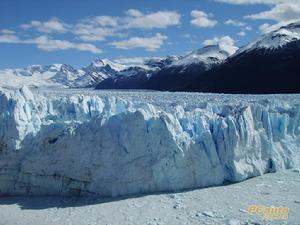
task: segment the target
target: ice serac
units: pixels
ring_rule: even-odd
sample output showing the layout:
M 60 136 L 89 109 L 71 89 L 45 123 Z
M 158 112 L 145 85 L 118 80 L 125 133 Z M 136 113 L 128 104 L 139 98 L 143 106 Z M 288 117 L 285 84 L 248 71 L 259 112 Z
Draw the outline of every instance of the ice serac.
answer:
M 174 93 L 172 104 L 168 104 L 170 96 L 166 93 L 124 92 L 111 97 L 113 92 L 70 92 L 55 93 L 32 90 L 25 87 L 19 90 L 0 89 L 0 195 L 85 195 L 120 196 L 153 192 L 181 190 L 222 184 L 226 181 L 240 181 L 269 172 L 300 166 L 300 112 L 299 95 L 284 98 L 274 97 L 254 97 L 232 96 Z M 179 99 L 193 99 L 193 104 L 174 104 Z M 166 97 L 165 104 L 159 104 Z

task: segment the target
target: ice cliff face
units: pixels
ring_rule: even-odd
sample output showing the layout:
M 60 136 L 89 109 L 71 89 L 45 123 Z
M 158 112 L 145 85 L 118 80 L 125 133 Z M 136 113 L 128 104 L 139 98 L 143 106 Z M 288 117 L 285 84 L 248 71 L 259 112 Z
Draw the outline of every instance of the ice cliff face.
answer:
M 47 91 L 30 90 L 26 87 L 19 90 L 0 89 L 0 195 L 81 195 L 98 194 L 104 196 L 118 196 L 151 192 L 181 190 L 187 188 L 194 188 L 221 184 L 225 181 L 239 181 L 268 172 L 300 166 L 300 112 L 299 95 L 275 97 L 231 96 L 197 94 L 145 92 L 91 92 L 87 91 L 54 93 Z

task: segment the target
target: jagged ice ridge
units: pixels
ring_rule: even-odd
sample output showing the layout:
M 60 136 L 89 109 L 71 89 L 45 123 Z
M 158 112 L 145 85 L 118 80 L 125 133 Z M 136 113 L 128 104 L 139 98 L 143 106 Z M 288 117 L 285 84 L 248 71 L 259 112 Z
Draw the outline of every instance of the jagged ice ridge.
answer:
M 65 90 L 55 91 L 24 88 L 17 90 L 0 88 L 0 195 L 83 195 L 120 196 L 153 192 L 174 191 L 222 184 L 226 181 L 235 182 L 266 173 L 288 168 L 300 167 L 300 95 L 285 95 L 265 96 L 154 92 L 118 92 L 78 90 Z

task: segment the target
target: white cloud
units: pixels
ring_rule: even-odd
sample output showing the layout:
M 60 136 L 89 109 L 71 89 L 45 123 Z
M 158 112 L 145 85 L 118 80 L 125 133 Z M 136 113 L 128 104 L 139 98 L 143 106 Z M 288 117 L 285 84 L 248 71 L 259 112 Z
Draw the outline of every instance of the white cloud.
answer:
M 115 48 L 124 49 L 143 48 L 149 51 L 155 51 L 160 48 L 163 45 L 165 40 L 167 40 L 167 36 L 158 33 L 154 36 L 150 37 L 133 37 L 127 40 L 111 42 L 110 45 L 114 46 Z
M 268 33 L 275 30 L 279 29 L 280 27 L 288 25 L 288 24 L 296 21 L 298 20 L 292 20 L 290 21 L 285 21 L 277 23 L 272 25 L 268 23 L 265 23 L 260 26 L 259 29 L 263 34 Z
M 245 18 L 253 19 L 257 20 L 258 19 L 263 19 L 274 20 L 278 22 L 285 21 L 293 20 L 296 19 L 300 19 L 300 1 L 297 3 L 292 3 L 288 2 L 284 3 L 279 3 L 281 4 L 276 5 L 269 10 L 265 11 L 259 13 L 246 16 Z
M 252 29 L 252 27 L 251 26 L 247 26 L 242 29 L 245 31 L 251 31 Z
M 271 25 L 269 23 L 266 23 L 262 24 L 259 28 L 259 30 L 263 33 L 267 33 L 269 28 L 270 28 Z
M 266 23 L 262 24 L 259 28 L 263 34 L 271 31 L 277 29 L 282 26 L 300 20 L 300 0 L 216 0 L 214 1 L 222 2 L 230 4 L 262 4 L 266 5 L 270 7 L 270 9 L 263 11 L 251 15 L 247 15 L 243 18 L 257 20 L 272 20 L 278 23 L 273 25 Z M 251 30 L 252 28 L 245 27 L 242 31 Z
M 159 11 L 154 13 L 146 14 L 141 13 L 140 11 L 131 9 L 126 13 L 130 16 L 124 19 L 125 22 L 124 27 L 127 28 L 137 28 L 148 29 L 159 28 L 161 29 L 180 24 L 181 15 L 179 14 L 175 11 Z
M 193 25 L 199 27 L 205 27 L 203 28 L 214 27 L 217 23 L 217 21 L 209 18 L 211 16 L 206 13 L 202 11 L 198 10 L 194 10 L 192 11 L 191 12 L 191 16 L 194 18 L 189 22 Z
M 44 22 L 38 21 L 32 21 L 28 24 L 20 25 L 24 29 L 35 29 L 42 33 L 67 32 L 74 34 L 77 38 L 87 42 L 101 41 L 105 40 L 108 36 L 120 36 L 125 34 L 128 30 L 133 29 L 164 29 L 170 26 L 174 26 L 180 24 L 181 15 L 175 11 L 159 11 L 152 13 L 145 14 L 138 10 L 134 9 L 129 9 L 131 10 L 126 11 L 126 16 L 122 17 L 102 16 L 98 16 L 91 18 L 84 19 L 75 24 L 68 24 L 64 23 L 56 18 L 53 18 L 48 21 Z
M 7 34 L 15 34 L 15 31 L 8 29 L 2 29 L 1 31 L 0 29 L 0 33 Z
M 248 31 L 252 30 L 252 27 L 248 25 L 246 24 L 248 23 L 238 21 L 231 19 L 228 20 L 224 22 L 225 25 L 229 25 L 237 27 L 240 27 L 241 29 L 241 31 L 237 34 L 240 36 L 246 36 L 246 31 Z
M 145 61 L 149 60 L 150 59 L 162 59 L 158 57 L 138 57 L 126 58 L 122 57 L 120 58 L 114 59 L 113 61 L 119 64 L 130 66 L 145 66 Z
M 215 1 L 227 3 L 232 4 L 262 4 L 269 5 L 271 9 L 254 14 L 245 16 L 245 18 L 252 19 L 260 19 L 273 20 L 278 22 L 291 20 L 300 19 L 300 1 L 298 0 L 215 0 Z
M 86 38 L 84 39 L 97 40 L 104 40 L 106 36 L 113 35 L 115 30 L 116 31 L 132 29 L 164 29 L 170 26 L 174 26 L 180 24 L 181 15 L 175 11 L 170 11 L 166 10 L 145 14 L 138 10 L 134 9 L 129 9 L 131 10 L 126 11 L 126 16 L 122 17 L 102 16 L 98 16 L 91 18 L 84 19 L 75 24 L 68 24 L 61 21 L 57 18 L 52 18 L 45 22 L 34 20 L 27 24 L 22 24 L 21 28 L 25 30 L 30 29 L 35 29 L 42 33 L 58 33 L 69 32 L 77 34 L 78 33 L 85 33 L 85 37 L 89 35 L 94 37 L 92 38 Z M 101 38 L 95 38 L 94 36 L 97 36 Z M 99 30 L 92 31 L 97 28 Z M 111 31 L 107 30 L 111 29 Z
M 234 54 L 237 50 L 238 49 L 235 45 L 235 41 L 229 36 L 224 36 L 222 37 L 215 37 L 212 39 L 205 40 L 202 44 L 204 45 L 202 46 L 214 45 L 218 45 L 222 46 L 223 49 L 225 49 L 232 54 Z
M 2 34 L 4 35 L 0 35 L 0 43 L 20 43 L 21 40 L 16 35 L 10 34 Z
M 28 24 L 25 24 L 21 25 L 21 28 L 24 29 L 30 29 L 34 28 L 43 33 L 52 33 L 57 32 L 62 33 L 67 31 L 67 25 L 62 22 L 56 18 L 53 18 L 45 22 L 36 21 L 36 20 L 32 21 Z
M 286 1 L 290 1 L 288 0 L 216 0 L 214 1 L 220 2 L 232 4 L 267 4 L 271 5 L 279 3 Z M 289 0 L 291 1 L 295 1 L 295 2 L 298 0 Z
M 189 39 L 192 38 L 192 35 L 187 33 L 185 34 L 179 35 L 183 38 Z
M 135 9 L 129 9 L 124 17 L 100 16 L 96 16 L 92 18 L 87 18 L 79 21 L 73 24 L 67 24 L 57 18 L 52 18 L 47 21 L 40 21 L 34 20 L 29 23 L 20 26 L 23 30 L 33 29 L 39 32 L 39 36 L 33 37 L 33 34 L 22 32 L 22 37 L 18 37 L 13 35 L 12 31 L 6 30 L 0 31 L 0 42 L 7 43 L 36 44 L 38 48 L 49 51 L 69 49 L 76 49 L 82 51 L 87 51 L 100 54 L 101 50 L 92 44 L 74 42 L 66 40 L 60 40 L 48 37 L 48 33 L 68 33 L 73 35 L 73 39 L 85 42 L 91 42 L 102 41 L 109 37 L 116 37 L 127 36 L 132 29 L 164 29 L 170 26 L 180 25 L 181 15 L 175 11 L 159 11 L 151 13 L 144 13 Z M 154 51 L 160 48 L 164 44 L 167 37 L 159 33 L 149 37 L 133 37 L 123 41 L 114 41 L 109 44 L 115 47 L 122 49 L 143 48 L 149 51 Z M 24 36 L 28 38 L 26 40 L 22 40 Z
M 103 51 L 94 45 L 86 43 L 77 43 L 64 40 L 62 40 L 50 39 L 48 36 L 44 35 L 38 37 L 33 39 L 29 39 L 23 40 L 18 37 L 15 35 L 3 34 L 5 35 L 0 35 L 0 43 L 5 43 L 26 44 L 33 44 L 37 45 L 38 48 L 41 49 L 48 51 L 75 49 L 81 51 L 86 51 L 94 53 L 100 53 Z
M 130 9 L 126 11 L 126 14 L 131 17 L 142 17 L 144 14 L 138 10 L 134 9 Z
M 225 36 L 221 37 L 214 37 L 213 39 L 209 39 L 205 40 L 202 44 L 205 46 L 212 45 L 221 44 L 234 46 L 235 41 L 229 36 Z
M 174 11 L 160 11 L 153 13 L 145 14 L 135 9 L 131 9 L 125 12 L 127 16 L 121 17 L 99 16 L 83 20 L 73 26 L 72 33 L 76 35 L 80 39 L 84 41 L 101 41 L 105 40 L 108 36 L 120 36 L 126 32 L 131 29 L 150 29 L 159 28 L 161 29 L 180 24 L 180 14 Z
M 48 51 L 63 50 L 71 49 L 75 49 L 81 51 L 88 51 L 94 53 L 100 53 L 103 51 L 102 50 L 91 44 L 83 43 L 76 43 L 64 40 L 60 40 L 50 39 L 45 35 L 43 35 L 39 37 L 31 40 L 27 40 L 23 42 L 25 43 L 32 44 L 36 44 L 38 48 Z
M 100 27 L 96 25 L 89 23 L 80 23 L 76 25 L 75 26 L 72 32 L 76 35 L 78 36 L 78 38 L 84 41 L 101 41 L 105 40 L 107 36 L 111 36 L 114 35 L 114 29 L 112 29 L 104 27 Z
M 140 65 L 144 63 L 145 59 L 148 59 L 145 57 L 134 57 L 130 58 L 119 58 L 114 60 L 114 62 L 124 65 Z
M 117 26 L 119 21 L 118 22 L 118 18 L 109 16 L 96 16 L 94 19 L 96 23 L 100 25 L 100 26 L 107 27 L 115 27 Z
M 243 22 L 241 22 L 234 20 L 230 19 L 224 22 L 226 23 L 223 24 L 227 25 L 230 25 L 238 27 L 243 27 L 247 26 L 247 24 Z

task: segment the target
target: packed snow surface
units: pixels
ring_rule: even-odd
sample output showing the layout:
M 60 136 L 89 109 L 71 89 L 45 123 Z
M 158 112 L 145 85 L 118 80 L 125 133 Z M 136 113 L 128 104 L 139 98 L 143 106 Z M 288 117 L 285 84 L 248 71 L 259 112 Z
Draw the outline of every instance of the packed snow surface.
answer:
M 4 197 L 0 198 L 0 218 L 3 225 L 21 225 L 36 224 L 51 225 L 55 224 L 64 225 L 80 225 L 84 224 L 97 225 L 101 224 L 118 225 L 139 225 L 143 224 L 152 225 L 236 225 L 299 225 L 300 217 L 300 198 L 299 194 L 300 186 L 300 175 L 299 170 L 286 170 L 275 173 L 271 173 L 245 181 L 245 182 L 222 186 L 206 188 L 177 193 L 161 193 L 153 195 L 145 195 L 131 196 L 128 198 L 98 198 L 74 197 L 70 198 L 64 197 Z M 249 214 L 248 209 L 250 205 L 262 205 L 268 207 L 289 207 L 288 219 L 264 219 L 263 215 Z
M 181 190 L 188 188 L 196 188 L 221 184 L 227 181 L 234 182 L 271 172 L 300 166 L 300 95 L 237 95 L 128 91 L 61 90 L 57 91 L 42 89 L 30 89 L 24 87 L 19 90 L 0 88 L 0 195 L 85 195 L 120 196 L 153 192 Z

